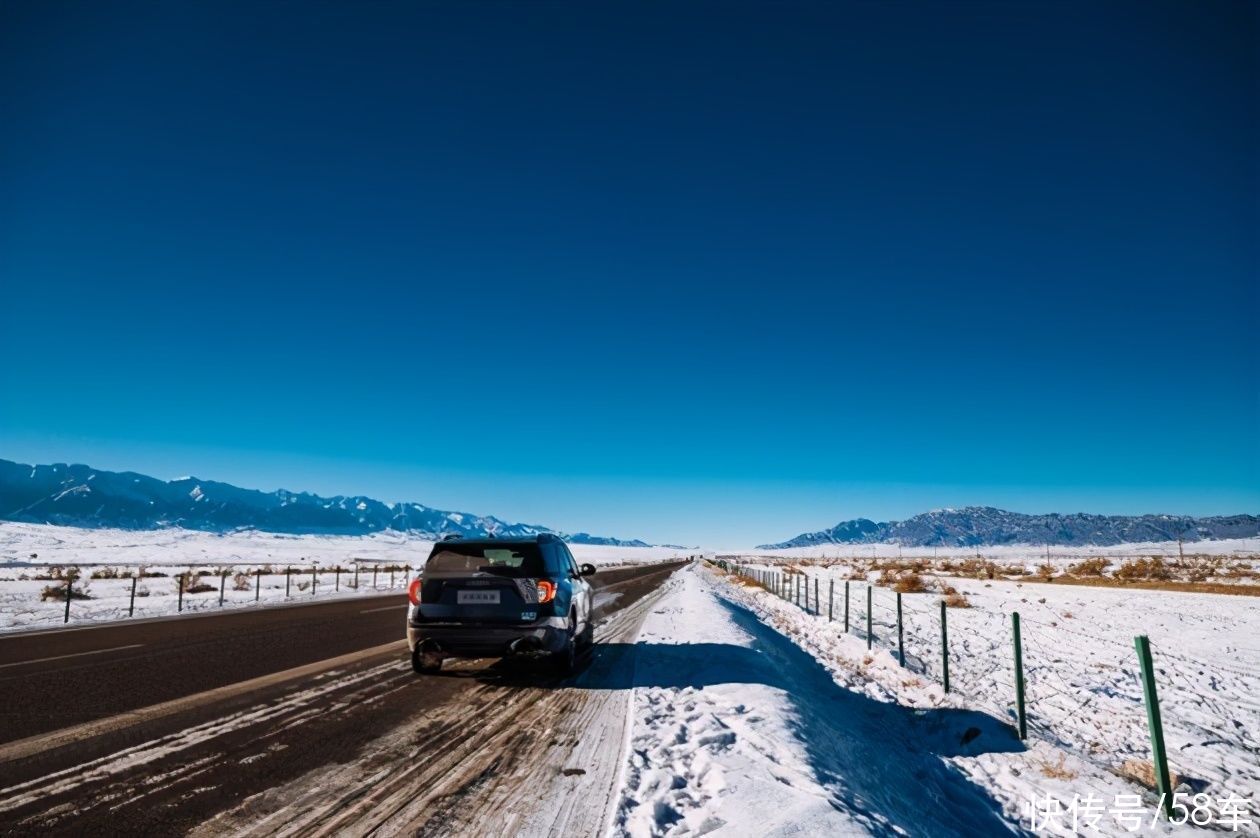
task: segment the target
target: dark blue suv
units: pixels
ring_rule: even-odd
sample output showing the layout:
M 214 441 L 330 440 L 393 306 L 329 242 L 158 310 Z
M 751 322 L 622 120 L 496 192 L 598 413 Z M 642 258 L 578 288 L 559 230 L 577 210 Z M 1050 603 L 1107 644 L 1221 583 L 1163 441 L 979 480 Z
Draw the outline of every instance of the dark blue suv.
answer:
M 414 671 L 421 673 L 438 672 L 445 657 L 493 657 L 524 654 L 545 660 L 563 674 L 572 670 L 577 652 L 593 643 L 593 593 L 587 578 L 596 571 L 591 564 L 578 565 L 564 542 L 556 535 L 542 534 L 529 538 L 469 540 L 454 538 L 436 543 L 421 572 L 408 588 L 407 633 Z

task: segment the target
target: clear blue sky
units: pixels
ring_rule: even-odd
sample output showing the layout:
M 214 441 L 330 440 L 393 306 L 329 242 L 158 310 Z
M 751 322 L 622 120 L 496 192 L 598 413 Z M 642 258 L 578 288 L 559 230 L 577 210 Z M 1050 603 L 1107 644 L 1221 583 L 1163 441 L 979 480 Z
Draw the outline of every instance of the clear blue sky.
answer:
M 0 457 L 218 478 L 250 486 L 368 494 L 625 537 L 730 547 L 778 539 L 853 517 L 896 518 L 938 506 L 988 503 L 1022 511 L 1253 513 L 1260 509 L 1260 353 L 1257 349 L 1258 35 L 1256 3 L 265 3 L 29 3 L 0 4 Z

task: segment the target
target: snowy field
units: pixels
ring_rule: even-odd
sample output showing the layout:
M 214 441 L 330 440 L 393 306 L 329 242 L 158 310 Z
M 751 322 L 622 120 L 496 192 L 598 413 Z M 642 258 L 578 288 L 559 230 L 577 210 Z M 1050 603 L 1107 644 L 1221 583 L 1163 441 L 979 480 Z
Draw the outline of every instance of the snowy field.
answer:
M 1015 724 L 1012 612 L 1020 612 L 1030 737 L 1028 753 L 1018 758 L 989 755 L 959 765 L 975 782 L 1000 790 L 1007 809 L 1037 790 L 1071 802 L 1074 794 L 1096 793 L 1110 801 L 1115 794 L 1137 792 L 1150 763 L 1150 742 L 1133 637 L 1143 634 L 1150 638 L 1171 769 L 1184 792 L 1208 794 L 1215 802 L 1231 796 L 1260 802 L 1260 600 L 1246 596 L 939 577 L 928 584 L 955 588 L 971 606 L 947 609 L 951 693 L 942 691 L 940 592 L 908 593 L 902 596 L 905 667 L 899 665 L 895 591 L 869 583 L 864 561 L 823 566 L 796 565 L 809 596 L 809 612 L 796 605 L 793 591 L 786 600 L 760 588 L 739 586 L 740 599 L 849 685 L 877 699 L 919 708 L 974 708 Z M 867 589 L 871 591 L 872 650 L 866 650 Z M 759 567 L 781 574 L 789 565 L 777 562 Z M 848 587 L 849 634 L 844 628 L 846 583 Z
M 1209 601 L 1146 591 L 1130 602 L 1123 591 L 968 585 L 974 608 L 950 610 L 952 693 L 942 691 L 934 652 L 922 638 L 939 636 L 928 615 L 940 615 L 927 594 L 915 596 L 914 648 L 903 669 L 897 661 L 885 590 L 876 593 L 876 646 L 868 653 L 863 633 L 844 634 L 842 621 L 827 622 L 825 592 L 821 616 L 814 616 L 759 587 L 692 565 L 648 617 L 640 634 L 632 733 L 614 831 L 630 836 L 843 834 L 996 835 L 1031 829 L 1032 801 L 1062 801 L 1062 816 L 1038 823 L 1034 834 L 1189 834 L 1192 828 L 1153 821 L 1155 797 L 1122 768 L 1127 761 L 1149 761 L 1149 748 L 1130 635 L 1138 628 L 1152 634 L 1171 761 L 1183 791 L 1208 794 L 1216 829 L 1233 832 L 1219 801 L 1248 798 L 1236 834 L 1258 834 L 1254 799 L 1260 789 L 1260 651 L 1240 649 L 1243 639 L 1255 645 L 1252 598 L 1216 596 Z M 1009 725 L 1013 696 L 1008 625 L 1001 612 L 1018 604 L 1037 628 L 1025 632 L 1032 731 L 1024 744 Z M 857 608 L 849 617 L 864 628 L 865 612 Z M 1052 634 L 1067 619 L 1074 634 Z M 1075 829 L 1068 805 L 1079 800 Z
M 63 584 L 54 575 L 76 566 L 82 574 L 74 589 L 86 588 L 89 599 L 73 599 L 70 608 L 70 624 L 127 618 L 131 609 L 132 578 L 140 568 L 157 575 L 136 579 L 135 618 L 170 615 L 180 610 L 177 575 L 190 571 L 212 590 L 183 595 L 182 612 L 278 604 L 284 602 L 372 594 L 405 587 L 411 572 L 426 559 L 433 542 L 399 533 L 385 533 L 362 537 L 289 535 L 250 531 L 221 534 L 178 529 L 142 531 L 75 528 L 0 522 L 0 631 L 62 626 L 65 618 L 65 600 L 41 600 L 44 587 Z M 591 545 L 571 545 L 576 559 L 603 567 L 661 561 L 687 553 L 669 548 L 627 548 Z M 220 571 L 228 571 L 223 582 L 223 606 L 220 602 Z M 286 579 L 285 568 L 292 568 L 292 577 Z
M 965 559 L 980 556 L 994 561 L 1009 562 L 1041 563 L 1048 559 L 1052 564 L 1074 563 L 1088 557 L 1103 556 L 1116 558 L 1157 555 L 1172 558 L 1182 554 L 1249 559 L 1260 557 L 1260 539 L 1250 538 L 1180 543 L 1176 541 L 1122 544 L 1107 546 L 1065 546 L 1011 545 L 972 547 L 905 547 L 895 544 L 832 544 L 764 551 L 756 550 L 757 555 L 780 558 L 902 558 L 921 557 L 933 559 Z

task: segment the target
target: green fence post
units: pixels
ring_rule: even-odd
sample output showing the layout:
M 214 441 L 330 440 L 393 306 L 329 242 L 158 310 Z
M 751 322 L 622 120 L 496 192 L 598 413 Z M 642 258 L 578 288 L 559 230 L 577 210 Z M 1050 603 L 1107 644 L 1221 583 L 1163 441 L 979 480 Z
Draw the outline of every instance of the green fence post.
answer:
M 833 619 L 834 605 L 834 578 L 829 580 L 829 599 L 828 620 L 830 623 Z
M 1161 799 L 1161 807 L 1166 817 L 1171 818 L 1171 805 L 1173 796 L 1164 740 L 1161 715 L 1157 695 L 1152 659 L 1148 637 L 1144 635 L 1135 637 L 1135 645 L 1139 660 L 1149 727 L 1157 786 Z
M 1022 647 L 1020 628 L 1020 620 L 1018 612 L 1012 612 L 1012 626 L 1014 642 L 1015 668 L 1015 681 L 1019 734 L 1020 740 L 1027 739 L 1027 731 L 1025 707 L 1025 689 L 1023 672 Z
M 942 666 L 944 690 L 947 694 L 950 690 L 949 673 L 949 660 L 947 634 L 947 608 L 946 603 L 943 598 L 940 603 L 941 617 L 941 634 Z
M 844 586 L 845 594 L 844 623 L 844 630 L 846 634 L 850 631 L 850 583 L 847 579 Z
M 900 666 L 905 667 L 905 658 L 903 638 L 903 621 L 902 594 L 898 591 L 896 595 L 897 613 L 898 651 Z
M 866 590 L 867 590 L 866 617 L 867 639 L 868 650 L 872 649 L 872 640 L 873 636 L 872 629 L 872 586 L 868 582 Z

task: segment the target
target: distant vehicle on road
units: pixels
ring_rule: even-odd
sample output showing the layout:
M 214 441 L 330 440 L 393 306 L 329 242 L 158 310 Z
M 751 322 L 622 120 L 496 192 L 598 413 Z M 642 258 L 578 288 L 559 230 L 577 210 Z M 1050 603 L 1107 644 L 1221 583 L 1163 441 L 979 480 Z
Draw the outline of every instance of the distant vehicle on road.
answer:
M 593 643 L 593 592 L 587 578 L 596 572 L 590 563 L 578 566 L 566 544 L 555 535 L 542 534 L 528 538 L 466 540 L 455 538 L 436 543 L 422 570 L 408 588 L 407 634 L 413 667 L 418 674 L 439 672 L 445 657 L 496 657 L 519 655 L 539 658 L 561 674 L 572 671 L 577 653 Z

